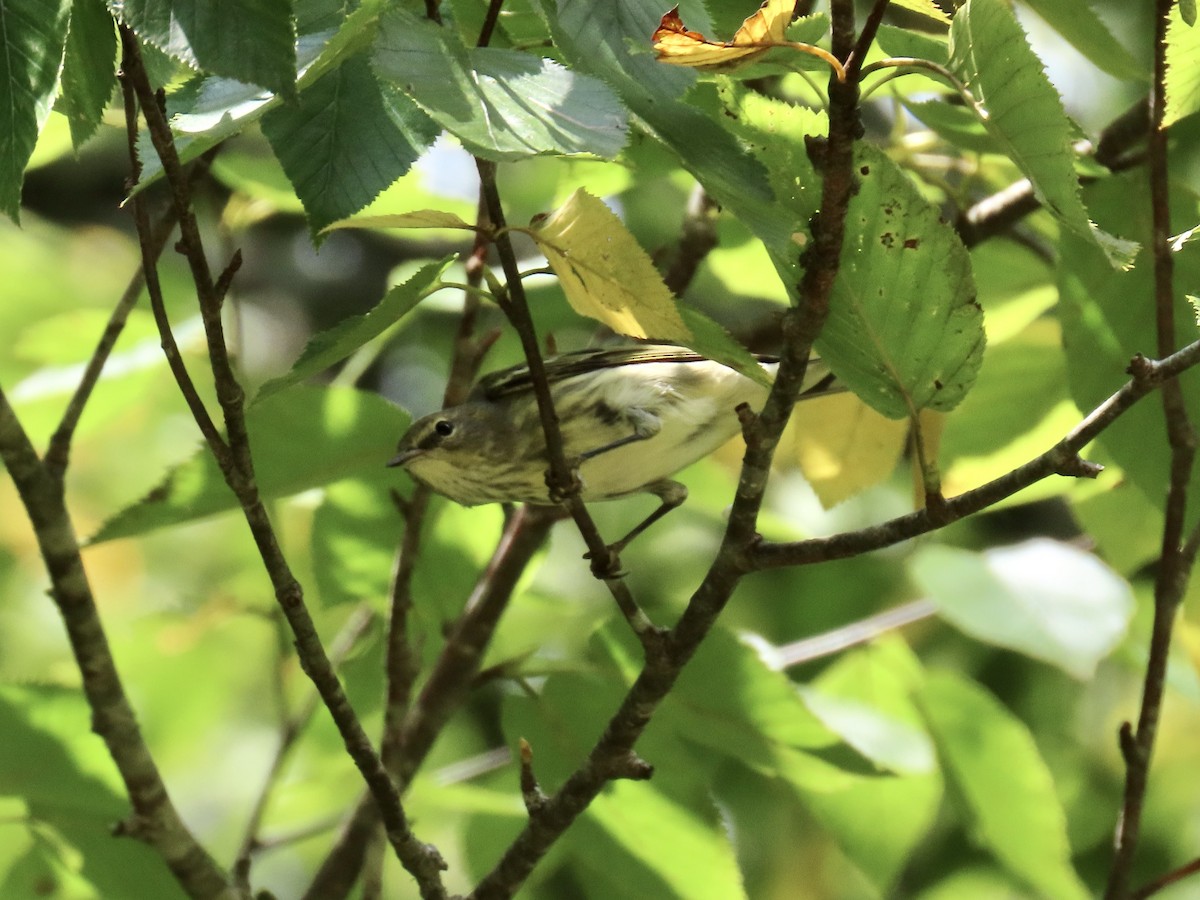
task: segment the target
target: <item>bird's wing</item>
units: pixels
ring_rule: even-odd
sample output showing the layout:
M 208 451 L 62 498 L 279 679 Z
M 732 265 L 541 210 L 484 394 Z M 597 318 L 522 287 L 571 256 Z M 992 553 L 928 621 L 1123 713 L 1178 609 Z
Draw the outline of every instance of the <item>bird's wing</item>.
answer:
M 545 360 L 547 379 L 550 383 L 585 374 L 601 369 L 650 362 L 685 362 L 702 360 L 706 358 L 687 349 L 668 345 L 654 345 L 588 349 L 566 353 Z M 492 400 L 531 389 L 532 381 L 528 366 L 524 364 L 491 373 L 481 379 L 472 394 L 483 399 Z

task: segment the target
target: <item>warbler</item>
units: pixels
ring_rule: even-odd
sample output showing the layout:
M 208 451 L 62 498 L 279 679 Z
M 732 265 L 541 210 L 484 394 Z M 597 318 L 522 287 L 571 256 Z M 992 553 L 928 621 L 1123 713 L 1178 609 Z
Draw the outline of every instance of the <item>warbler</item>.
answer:
M 687 500 L 687 489 L 670 476 L 714 451 L 741 430 L 735 408 L 745 402 L 757 410 L 766 399 L 767 388 L 730 368 L 672 344 L 582 350 L 548 358 L 544 364 L 550 393 L 559 420 L 565 458 L 578 469 L 583 500 L 606 500 L 643 492 L 659 496 L 661 507 L 609 549 L 617 552 L 652 523 Z M 494 502 L 555 504 L 547 484 L 548 454 L 529 367 L 520 365 L 482 377 L 462 404 L 416 419 L 400 440 L 397 453 L 387 465 L 404 467 L 410 476 L 465 507 Z M 827 368 L 814 358 L 806 369 L 805 398 L 837 389 Z M 758 362 L 772 375 L 777 367 L 775 358 L 762 356 Z

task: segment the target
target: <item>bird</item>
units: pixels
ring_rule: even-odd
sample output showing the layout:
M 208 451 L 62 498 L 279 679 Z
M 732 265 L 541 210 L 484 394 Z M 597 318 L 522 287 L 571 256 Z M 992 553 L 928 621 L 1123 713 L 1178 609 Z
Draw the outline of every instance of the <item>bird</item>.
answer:
M 708 455 L 741 431 L 737 408 L 744 403 L 757 410 L 765 401 L 768 389 L 746 375 L 685 348 L 661 343 L 626 347 L 596 348 L 565 353 L 545 359 L 546 380 L 559 422 L 565 459 L 577 470 L 582 500 L 609 500 L 646 492 L 659 497 L 660 507 L 608 550 L 616 554 L 652 524 L 687 500 L 687 488 L 671 476 Z M 548 454 L 529 366 L 522 364 L 483 376 L 462 404 L 421 417 L 408 427 L 388 465 L 405 469 L 414 479 L 465 507 L 489 503 L 561 504 L 547 483 Z M 814 358 L 808 363 L 802 399 L 842 390 L 823 362 Z M 772 376 L 779 364 L 775 357 L 757 356 L 758 363 Z

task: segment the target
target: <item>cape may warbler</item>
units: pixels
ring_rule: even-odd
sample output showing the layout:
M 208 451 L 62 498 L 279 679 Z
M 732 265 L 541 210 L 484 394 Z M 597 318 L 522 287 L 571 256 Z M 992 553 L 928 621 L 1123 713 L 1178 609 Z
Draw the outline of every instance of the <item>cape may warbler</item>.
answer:
M 732 369 L 687 350 L 667 345 L 646 345 L 634 347 L 595 349 L 563 354 L 546 360 L 547 381 L 560 424 L 566 460 L 577 467 L 584 500 L 604 500 L 641 492 L 658 495 L 661 507 L 611 549 L 617 551 L 647 526 L 686 500 L 686 488 L 669 477 L 718 448 L 741 430 L 735 409 L 744 402 L 757 410 L 766 399 L 767 389 Z M 458 503 L 469 506 L 493 502 L 555 504 L 546 482 L 548 463 L 544 434 L 528 368 L 522 365 L 490 374 L 479 381 L 463 404 L 417 419 L 400 440 L 397 454 L 388 465 L 404 467 L 414 478 Z M 806 370 L 805 398 L 833 390 L 827 368 L 814 358 Z M 758 357 L 765 371 L 775 372 L 774 358 Z

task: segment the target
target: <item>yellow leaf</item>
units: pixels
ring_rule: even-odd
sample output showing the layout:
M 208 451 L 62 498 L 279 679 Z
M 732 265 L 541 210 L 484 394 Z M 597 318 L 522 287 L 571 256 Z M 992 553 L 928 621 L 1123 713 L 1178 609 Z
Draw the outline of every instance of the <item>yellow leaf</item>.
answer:
M 790 458 L 798 464 L 824 507 L 828 508 L 890 477 L 904 448 L 908 431 L 908 421 L 888 419 L 851 394 L 845 393 L 805 400 L 797 405 L 784 435 L 778 458 L 782 461 Z
M 932 0 L 891 0 L 891 7 L 899 7 L 935 20 L 948 25 L 951 18 Z
M 776 46 L 790 46 L 784 35 L 795 9 L 795 0 L 765 0 L 759 10 L 746 19 L 729 42 L 711 41 L 699 33 L 687 30 L 679 16 L 677 7 L 665 14 L 652 38 L 654 48 L 662 62 L 701 68 L 721 68 L 749 60 Z
M 529 231 L 557 276 L 569 302 L 576 312 L 602 322 L 619 333 L 638 338 L 653 338 L 685 344 L 693 337 L 677 309 L 674 299 L 648 256 L 620 221 L 601 200 L 578 189 L 561 207 Z
M 746 19 L 730 41 L 725 42 L 710 40 L 700 33 L 687 30 L 677 12 L 677 7 L 664 15 L 652 37 L 653 45 L 661 62 L 713 71 L 724 71 L 737 68 L 776 48 L 786 48 L 818 57 L 832 68 L 840 81 L 845 81 L 845 70 L 841 62 L 825 49 L 809 44 L 786 40 L 785 33 L 794 13 L 795 0 L 766 0 L 758 11 Z

